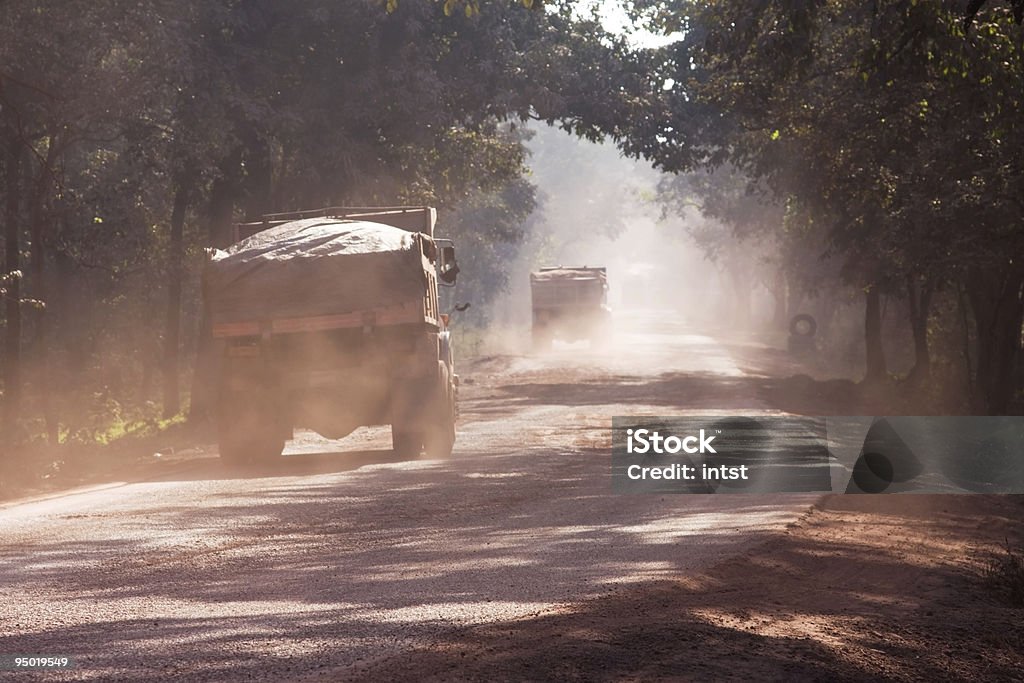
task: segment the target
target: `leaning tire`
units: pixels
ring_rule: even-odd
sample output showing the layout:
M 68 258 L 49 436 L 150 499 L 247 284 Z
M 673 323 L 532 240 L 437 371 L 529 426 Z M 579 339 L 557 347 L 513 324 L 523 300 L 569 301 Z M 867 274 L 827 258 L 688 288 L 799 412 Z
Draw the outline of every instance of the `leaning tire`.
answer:
M 789 331 L 792 336 L 811 338 L 816 334 L 817 324 L 815 319 L 810 314 L 800 314 L 793 317 L 790 322 Z

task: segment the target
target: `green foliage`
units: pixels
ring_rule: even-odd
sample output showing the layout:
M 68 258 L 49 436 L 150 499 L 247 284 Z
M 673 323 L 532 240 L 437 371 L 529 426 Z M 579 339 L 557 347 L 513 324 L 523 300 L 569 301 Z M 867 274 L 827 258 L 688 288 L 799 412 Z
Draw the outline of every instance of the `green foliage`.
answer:
M 1024 243 L 1024 170 L 1021 166 L 1024 51 L 1021 28 L 1004 4 L 994 4 L 975 18 L 972 32 L 965 33 L 962 14 L 939 0 L 866 3 L 843 0 L 771 3 L 743 0 L 713 3 L 649 0 L 633 8 L 655 28 L 682 33 L 680 41 L 650 53 L 669 82 L 649 117 L 638 120 L 625 133 L 624 150 L 647 156 L 667 171 L 730 168 L 768 201 L 763 216 L 772 216 L 771 206 L 787 206 L 786 222 L 743 214 L 750 197 L 723 195 L 714 182 L 686 189 L 731 228 L 732 236 L 747 239 L 751 234 L 776 236 L 782 262 L 792 271 L 817 270 L 822 256 L 838 264 L 833 273 L 853 286 L 899 294 L 914 282 L 927 289 L 958 281 L 968 286 L 979 330 L 978 373 L 990 407 L 1007 404 L 996 386 L 1009 371 L 1018 352 L 1002 352 L 997 361 L 988 356 L 988 347 L 1019 346 Z M 800 241 L 790 239 L 799 227 Z
M 320 0 L 299 4 L 186 0 L 67 2 L 13 3 L 0 14 L 0 149 L 14 148 L 24 161 L 16 220 L 24 305 L 21 338 L 26 421 L 44 415 L 52 439 L 78 432 L 91 439 L 138 419 L 133 411 L 153 399 L 168 351 L 177 346 L 165 333 L 180 326 L 185 356 L 195 352 L 200 313 L 198 272 L 204 245 L 224 246 L 230 221 L 270 211 L 345 204 L 426 203 L 440 207 L 442 232 L 459 240 L 463 287 L 473 292 L 476 316 L 505 284 L 509 260 L 535 203 L 534 188 L 526 176 L 524 140 L 509 122 L 538 118 L 579 120 L 582 101 L 594 99 L 575 82 L 581 57 L 610 65 L 624 54 L 591 20 L 577 18 L 567 6 L 541 6 L 541 2 L 493 3 L 470 1 L 365 3 L 361 0 Z M 178 321 L 164 311 L 182 265 L 183 297 Z M 177 198 L 186 208 L 180 247 L 170 227 Z M 45 303 L 45 313 L 31 308 L 32 300 Z
M 479 15 L 481 11 L 481 5 L 480 0 L 435 0 L 442 6 L 445 16 L 450 16 L 460 8 L 463 14 L 468 18 Z M 385 10 L 389 15 L 399 9 L 399 0 L 381 0 Z M 520 0 L 522 6 L 528 9 L 538 8 L 542 6 L 541 0 Z
M 862 270 L 867 262 L 894 274 L 932 269 L 938 273 L 1006 257 L 1005 227 L 1019 222 L 1020 209 L 1006 184 L 1019 183 L 1020 90 L 1010 84 L 1023 73 L 1019 32 L 1004 15 L 978 25 L 986 39 L 965 43 L 958 16 L 937 2 L 889 3 L 820 2 L 797 6 L 738 2 L 719 3 L 712 9 L 701 4 L 669 3 L 675 11 L 685 13 L 688 38 L 675 47 L 676 78 L 688 100 L 672 109 L 675 117 L 694 117 L 704 107 L 720 112 L 716 126 L 702 126 L 700 139 L 686 138 L 684 154 L 661 148 L 654 157 L 665 167 L 720 163 L 726 156 L 750 178 L 762 179 L 776 195 L 804 205 L 817 219 L 831 243 Z M 668 139 L 677 125 L 669 119 L 663 138 Z

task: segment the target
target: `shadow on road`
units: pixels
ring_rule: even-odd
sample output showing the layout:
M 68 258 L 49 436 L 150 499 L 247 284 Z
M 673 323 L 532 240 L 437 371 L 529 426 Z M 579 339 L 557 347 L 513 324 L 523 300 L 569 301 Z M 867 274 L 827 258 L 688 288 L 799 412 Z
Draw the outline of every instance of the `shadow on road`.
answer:
M 1018 680 L 1024 659 L 1017 609 L 994 602 L 971 571 L 971 557 L 945 555 L 944 548 L 998 544 L 1001 534 L 1014 527 L 1021 503 L 1005 498 L 975 496 L 970 502 L 935 495 L 904 497 L 833 497 L 797 530 L 699 575 L 596 599 L 571 610 L 454 631 L 443 640 L 390 659 L 348 669 L 340 679 L 366 681 L 414 677 L 420 680 L 776 680 L 799 681 L 848 680 Z M 978 520 L 985 519 L 986 533 L 979 533 Z
M 512 400 L 509 409 L 524 405 L 597 406 L 612 403 L 628 405 L 648 405 L 672 410 L 674 414 L 684 414 L 687 409 L 700 410 L 715 409 L 725 414 L 753 409 L 766 409 L 801 415 L 859 415 L 869 404 L 856 384 L 847 380 L 816 381 L 804 375 L 782 378 L 758 376 L 725 377 L 714 373 L 682 373 L 670 372 L 654 377 L 620 375 L 602 380 L 555 383 L 521 383 L 500 385 L 496 398 L 506 397 Z
M 145 481 L 188 481 L 273 478 L 278 477 L 296 477 L 352 471 L 368 465 L 407 462 L 411 459 L 399 457 L 392 449 L 340 451 L 289 454 L 269 462 L 237 465 L 222 462 L 218 457 L 206 457 L 190 461 L 173 472 L 155 476 Z
M 930 565 L 926 579 L 906 553 L 914 545 L 892 543 L 868 552 L 855 536 L 825 543 L 794 539 L 770 554 L 722 561 L 774 536 L 812 496 L 690 496 L 610 496 L 606 414 L 621 407 L 652 407 L 683 415 L 690 409 L 713 409 L 724 414 L 752 409 L 809 414 L 861 414 L 862 404 L 851 383 L 710 372 L 665 372 L 654 376 L 619 372 L 590 378 L 543 376 L 468 385 L 465 428 L 475 457 L 442 461 L 397 459 L 390 449 L 296 454 L 261 468 L 228 468 L 213 457 L 200 457 L 152 476 L 130 492 L 76 507 L 31 510 L 5 531 L 0 551 L 0 597 L 6 597 L 0 652 L 67 653 L 76 657 L 84 675 L 102 679 L 283 680 L 311 675 L 321 663 L 364 679 L 478 679 L 763 678 L 766 670 L 779 680 L 865 678 L 872 662 L 843 654 L 842 641 L 902 660 L 919 655 L 923 678 L 947 679 L 949 672 L 927 658 L 927 618 L 918 630 L 900 637 L 896 630 L 830 632 L 873 619 L 899 589 L 917 590 L 922 579 L 954 586 L 961 606 L 966 589 L 951 565 Z M 924 548 L 917 559 L 943 557 L 936 548 Z M 944 538 L 972 528 L 959 520 Z M 373 662 L 382 652 L 404 653 L 385 662 Z M 941 518 L 930 514 L 915 521 L 930 525 Z M 560 410 L 597 406 L 607 410 Z
M 34 550 L 41 563 L 29 572 L 3 564 L 0 586 L 17 573 L 22 592 L 59 583 L 68 602 L 89 606 L 96 618 L 89 624 L 62 623 L 27 635 L 0 635 L 0 652 L 72 652 L 85 672 L 119 679 L 276 680 L 312 677 L 323 664 L 325 680 L 843 680 L 890 678 L 1015 680 L 1021 661 L 1015 611 L 996 607 L 961 568 L 938 551 L 949 543 L 976 540 L 972 517 L 943 510 L 942 497 L 912 497 L 916 511 L 891 498 L 872 512 L 867 524 L 843 499 L 834 511 L 815 514 L 807 524 L 843 529 L 843 535 L 794 533 L 698 574 L 686 573 L 687 537 L 653 536 L 648 543 L 663 545 L 666 570 L 677 580 L 647 583 L 641 591 L 626 582 L 568 611 L 538 607 L 535 614 L 462 627 L 436 628 L 429 639 L 414 635 L 422 624 L 444 627 L 450 616 L 504 603 L 522 605 L 536 598 L 527 588 L 543 572 L 553 585 L 581 579 L 580 552 L 594 563 L 619 563 L 626 572 L 636 550 L 616 552 L 614 539 L 624 528 L 556 518 L 526 500 L 486 523 L 465 526 L 426 489 L 364 492 L 354 513 L 359 522 L 337 516 L 337 499 L 353 496 L 351 488 L 332 486 L 299 491 L 284 486 L 272 492 L 264 523 L 246 530 L 232 546 L 119 557 L 70 575 L 66 569 L 82 559 L 109 556 L 109 544 L 44 545 Z M 139 521 L 152 526 L 238 524 L 234 516 L 253 512 L 231 506 L 191 511 L 184 506 L 160 508 Z M 560 530 L 549 543 L 510 550 L 510 538 L 552 528 Z M 325 553 L 310 552 L 312 531 L 350 541 Z M 907 543 L 892 543 L 891 534 L 905 533 L 909 525 L 929 531 Z M 373 637 L 386 632 L 392 657 L 380 661 Z M 728 543 L 729 520 L 718 518 L 723 534 L 703 537 L 701 543 Z M 713 511 L 698 502 L 677 527 Z M 372 523 L 374 514 L 390 514 L 392 527 L 384 532 Z M 737 515 L 770 510 L 763 502 L 736 507 Z M 507 506 L 508 493 L 494 480 L 492 494 Z M 297 519 L 298 506 L 314 510 L 314 518 Z M 566 503 L 585 510 L 585 494 Z
M 725 505 L 716 495 L 694 499 L 676 513 L 643 497 L 608 497 L 604 450 L 545 454 L 546 469 L 533 466 L 536 455 L 508 452 L 475 461 L 471 470 L 461 461 L 379 462 L 387 453 L 335 454 L 283 463 L 249 491 L 204 480 L 201 503 L 160 495 L 179 491 L 170 482 L 149 484 L 150 505 L 131 502 L 127 510 L 90 507 L 87 514 L 65 514 L 52 521 L 65 529 L 101 530 L 95 540 L 28 540 L 9 533 L 0 552 L 0 586 L 18 586 L 19 595 L 61 595 L 59 610 L 27 634 L 0 634 L 0 652 L 70 652 L 98 675 L 128 680 L 143 670 L 191 678 L 200 667 L 207 679 L 244 679 L 249 671 L 276 681 L 293 676 L 294 656 L 314 666 L 317 652 L 332 650 L 334 662 L 373 658 L 381 639 L 400 640 L 407 631 L 413 646 L 425 635 L 461 623 L 519 617 L 587 596 L 610 595 L 647 580 L 684 575 L 696 563 L 728 555 L 792 514 L 792 500 L 744 495 Z M 375 462 L 341 478 L 290 477 L 317 467 L 354 467 L 359 457 Z M 89 623 L 75 622 L 81 613 L 89 614 Z M 134 673 L 112 674 L 125 665 Z

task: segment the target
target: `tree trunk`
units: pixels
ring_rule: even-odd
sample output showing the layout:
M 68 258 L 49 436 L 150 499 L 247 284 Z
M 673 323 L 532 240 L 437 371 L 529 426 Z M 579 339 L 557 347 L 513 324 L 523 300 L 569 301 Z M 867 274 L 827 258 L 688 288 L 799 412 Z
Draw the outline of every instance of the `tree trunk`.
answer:
M 926 280 L 920 288 L 915 278 L 907 277 L 907 291 L 910 310 L 910 322 L 914 341 L 915 363 L 908 377 L 912 383 L 923 383 L 929 380 L 931 367 L 928 340 L 928 324 L 930 316 L 930 308 L 933 291 L 933 284 L 931 280 Z
M 43 413 L 47 437 L 50 444 L 57 445 L 59 438 L 59 424 L 51 396 L 52 382 L 51 364 L 49 358 L 49 340 L 48 336 L 53 306 L 46 277 L 46 256 L 44 235 L 46 223 L 45 209 L 53 178 L 53 170 L 59 147 L 51 136 L 46 155 L 39 169 L 39 174 L 35 181 L 29 207 L 29 232 L 31 240 L 31 277 L 30 284 L 33 298 L 43 303 L 35 317 L 35 334 L 31 346 L 33 350 L 32 367 L 33 375 L 38 378 L 39 398 Z
M 159 316 L 154 314 L 158 307 L 157 298 L 150 292 L 146 292 L 143 296 L 144 311 L 141 320 L 142 332 L 138 343 L 141 350 L 141 376 L 139 386 L 139 393 L 142 403 L 146 403 L 151 399 L 157 374 L 162 372 L 161 341 L 162 335 L 157 332 Z
M 964 362 L 965 378 L 965 385 L 967 395 L 973 403 L 975 395 L 974 380 L 974 370 L 970 350 L 970 342 L 971 336 L 968 315 L 968 306 L 966 302 L 963 287 L 961 282 L 957 280 L 957 303 L 961 321 L 962 343 L 962 354 Z
M 981 407 L 987 414 L 996 415 L 1004 414 L 1010 406 L 1014 392 L 1014 372 L 1019 351 L 1024 313 L 1024 266 L 1013 264 L 1000 269 L 975 267 L 968 272 L 967 291 L 974 317 L 977 335 L 977 385 L 980 393 Z
M 788 326 L 789 314 L 787 308 L 788 301 L 787 280 L 784 272 L 782 268 L 778 268 L 775 273 L 772 284 L 771 292 L 774 299 L 774 309 L 772 325 L 774 329 L 781 331 L 786 330 Z
M 272 207 L 271 195 L 272 191 L 273 170 L 270 145 L 262 135 L 250 126 L 244 134 L 245 146 L 245 160 L 246 170 L 245 183 L 247 196 L 243 203 L 246 220 L 259 220 L 263 214 L 269 213 Z
M 210 246 L 222 249 L 227 248 L 231 243 L 236 190 L 233 182 L 225 178 L 221 178 L 214 182 L 210 191 L 208 239 Z
M 179 359 L 183 265 L 183 237 L 184 223 L 188 202 L 188 194 L 184 183 L 179 183 L 174 198 L 170 228 L 170 238 L 168 252 L 168 292 L 165 324 L 163 370 L 163 415 L 165 419 L 180 413 L 179 369 Z
M 214 412 L 217 395 L 217 381 L 220 371 L 220 356 L 217 345 L 212 335 L 212 323 L 205 305 L 205 292 L 204 292 L 199 325 L 196 363 L 192 384 L 192 398 L 189 411 L 189 422 L 197 422 L 211 417 Z M 234 185 L 228 180 L 222 178 L 215 182 L 211 190 L 209 212 L 208 240 L 210 245 L 216 248 L 225 248 L 230 245 L 232 234 L 232 225 L 234 210 Z
M 3 373 L 4 399 L 2 422 L 5 434 L 11 434 L 20 411 L 21 387 L 21 318 L 20 301 L 21 297 L 19 201 L 21 188 L 22 154 L 20 141 L 12 133 L 4 150 L 5 190 L 6 194 L 4 235 L 5 255 L 4 273 L 6 277 L 5 316 L 5 349 Z
M 737 330 L 749 330 L 751 319 L 752 281 L 748 274 L 740 267 L 732 267 L 728 270 L 734 296 L 733 322 Z
M 790 319 L 800 311 L 798 310 L 803 302 L 804 296 L 795 278 L 787 273 L 786 280 L 787 299 L 786 306 L 786 315 L 787 313 L 786 327 L 788 327 Z
M 885 380 L 887 376 L 887 369 L 882 340 L 882 323 L 880 295 L 877 286 L 871 285 L 866 292 L 865 325 L 866 360 L 866 372 L 865 381 L 872 382 Z

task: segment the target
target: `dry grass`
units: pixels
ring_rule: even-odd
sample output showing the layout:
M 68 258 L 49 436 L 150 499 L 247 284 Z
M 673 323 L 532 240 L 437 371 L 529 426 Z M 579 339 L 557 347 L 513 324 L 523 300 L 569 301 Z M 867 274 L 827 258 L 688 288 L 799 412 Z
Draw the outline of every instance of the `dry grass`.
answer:
M 1024 607 L 1024 548 L 1015 546 L 1007 538 L 1000 552 L 989 553 L 983 560 L 982 577 L 984 581 L 1006 604 L 1016 607 Z

